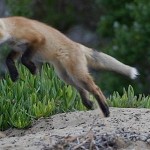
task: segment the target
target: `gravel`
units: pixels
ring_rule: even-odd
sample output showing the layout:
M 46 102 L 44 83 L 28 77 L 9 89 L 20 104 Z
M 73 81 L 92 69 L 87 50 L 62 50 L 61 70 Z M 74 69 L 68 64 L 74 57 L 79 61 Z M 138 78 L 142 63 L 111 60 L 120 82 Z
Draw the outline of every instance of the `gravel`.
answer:
M 111 116 L 105 119 L 100 111 L 101 110 L 86 111 L 58 114 L 53 116 L 49 118 L 42 118 L 34 122 L 32 127 L 25 130 L 9 129 L 4 132 L 0 132 L 0 150 L 56 150 L 79 150 L 85 149 L 88 150 L 126 150 L 124 149 L 131 150 L 146 150 L 150 149 L 150 110 L 148 109 L 111 108 Z

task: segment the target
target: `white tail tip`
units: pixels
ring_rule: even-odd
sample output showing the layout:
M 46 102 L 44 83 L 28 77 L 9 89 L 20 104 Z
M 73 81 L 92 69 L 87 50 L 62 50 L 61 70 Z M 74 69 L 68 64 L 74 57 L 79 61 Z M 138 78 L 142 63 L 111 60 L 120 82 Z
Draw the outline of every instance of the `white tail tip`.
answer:
M 139 73 L 136 68 L 132 68 L 130 74 L 130 78 L 133 79 L 138 78 L 136 77 L 140 74 Z

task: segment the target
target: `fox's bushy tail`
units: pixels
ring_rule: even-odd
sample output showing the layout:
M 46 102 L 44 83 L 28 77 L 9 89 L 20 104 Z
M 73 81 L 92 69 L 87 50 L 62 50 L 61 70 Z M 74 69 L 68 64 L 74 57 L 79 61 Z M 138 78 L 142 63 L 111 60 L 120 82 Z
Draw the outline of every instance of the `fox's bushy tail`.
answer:
M 104 53 L 100 52 L 87 48 L 83 48 L 83 50 L 87 59 L 88 67 L 89 67 L 93 69 L 99 70 L 100 69 L 113 71 L 119 73 L 123 75 L 125 75 L 131 78 L 131 79 L 135 79 L 139 74 L 136 68 L 126 65 L 122 63 L 116 59 Z

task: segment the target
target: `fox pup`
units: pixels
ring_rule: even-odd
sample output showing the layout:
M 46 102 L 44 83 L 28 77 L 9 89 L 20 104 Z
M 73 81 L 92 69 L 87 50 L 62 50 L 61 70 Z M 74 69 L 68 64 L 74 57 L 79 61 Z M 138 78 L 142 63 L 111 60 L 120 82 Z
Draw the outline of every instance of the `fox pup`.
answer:
M 93 95 L 97 101 L 105 117 L 108 117 L 110 113 L 109 108 L 107 104 L 106 99 L 101 90 L 94 82 L 89 72 L 88 68 L 92 68 L 97 70 L 101 69 L 113 71 L 127 76 L 134 80 L 138 74 L 136 69 L 120 62 L 114 58 L 106 54 L 99 52 L 75 42 L 71 40 L 57 30 L 43 23 L 33 20 L 22 17 L 10 17 L 6 18 L 0 18 L 0 44 L 5 43 L 10 44 L 11 50 L 6 59 L 6 64 L 12 81 L 16 81 L 18 78 L 18 72 L 14 61 L 20 56 L 22 64 L 26 66 L 32 74 L 35 74 L 37 71 L 36 63 L 49 63 L 53 65 L 56 72 L 59 77 L 68 84 L 72 85 L 76 88 L 80 95 L 83 103 L 88 109 L 92 109 L 93 105 L 88 96 L 89 92 Z

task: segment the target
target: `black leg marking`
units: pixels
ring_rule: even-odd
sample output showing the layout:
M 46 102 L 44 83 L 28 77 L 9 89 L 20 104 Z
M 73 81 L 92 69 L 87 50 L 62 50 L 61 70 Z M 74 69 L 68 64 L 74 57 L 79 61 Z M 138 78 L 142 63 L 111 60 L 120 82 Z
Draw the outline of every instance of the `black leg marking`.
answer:
M 26 66 L 32 74 L 36 74 L 37 70 L 36 66 L 35 65 L 31 60 L 32 54 L 33 54 L 31 49 L 29 47 L 24 53 L 22 56 L 21 60 L 22 64 Z
M 86 108 L 91 110 L 92 108 L 93 110 L 93 102 L 89 100 L 87 96 L 87 92 L 83 89 L 78 89 L 79 92 L 82 100 L 82 102 Z
M 102 110 L 103 113 L 105 117 L 109 117 L 110 115 L 110 113 L 108 105 L 106 103 L 102 103 L 98 95 L 96 96 L 95 96 L 99 105 Z
M 18 78 L 19 76 L 17 69 L 15 65 L 15 63 L 13 59 L 16 55 L 17 53 L 13 51 L 11 51 L 7 57 L 6 60 L 6 64 L 11 78 L 14 83 Z

